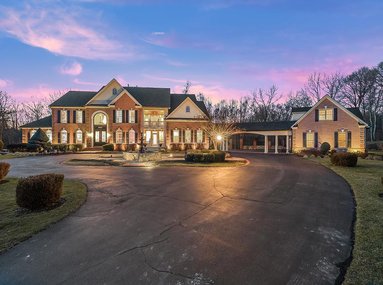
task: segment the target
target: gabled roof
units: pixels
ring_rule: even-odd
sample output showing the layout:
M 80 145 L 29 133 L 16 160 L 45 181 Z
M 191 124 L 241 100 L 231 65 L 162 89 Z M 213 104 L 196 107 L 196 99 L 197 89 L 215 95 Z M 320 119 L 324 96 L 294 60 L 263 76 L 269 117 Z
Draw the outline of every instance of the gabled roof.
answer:
M 130 87 L 124 87 L 124 89 L 128 91 L 143 107 L 157 107 L 170 108 L 170 88 L 163 88 L 141 87 Z
M 89 102 L 97 93 L 98 92 L 90 91 L 69 91 L 50 105 L 50 107 L 78 107 L 85 106 L 87 102 Z
M 239 123 L 235 124 L 237 128 L 238 128 L 244 131 L 273 131 L 290 130 L 293 125 L 296 121 L 277 121 L 275 122 L 253 122 Z
M 51 128 L 52 126 L 52 117 L 51 115 L 40 119 L 26 124 L 20 127 L 21 128 Z
M 310 110 L 312 108 L 310 107 L 293 107 L 292 110 L 293 114 L 295 112 L 306 112 Z
M 362 115 L 359 109 L 357 108 L 346 108 L 334 99 L 327 95 L 325 95 L 301 117 L 295 122 L 293 126 L 297 125 L 300 122 L 313 110 L 321 104 L 326 99 L 330 101 L 340 109 L 347 113 L 348 114 L 353 118 L 360 124 L 364 125 L 368 127 L 368 125 L 364 120 Z
M 40 127 L 30 139 L 29 141 L 48 142 L 49 140 L 49 139 L 45 132 L 44 132 Z
M 188 98 L 192 100 L 203 113 L 208 117 L 209 117 L 209 115 L 205 105 L 203 101 L 201 101 L 197 100 L 195 94 L 171 94 L 171 103 L 169 113 L 170 114 L 180 105 Z

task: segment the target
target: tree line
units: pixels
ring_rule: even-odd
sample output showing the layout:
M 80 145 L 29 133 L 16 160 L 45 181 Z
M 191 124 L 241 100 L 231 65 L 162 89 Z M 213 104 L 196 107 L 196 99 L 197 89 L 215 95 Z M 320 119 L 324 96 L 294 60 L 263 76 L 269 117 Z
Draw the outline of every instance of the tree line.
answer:
M 202 93 L 197 94 L 197 99 L 204 101 L 211 118 L 214 122 L 229 122 L 233 123 L 250 122 L 262 122 L 283 121 L 290 120 L 292 107 L 311 107 L 324 96 L 328 95 L 347 107 L 359 108 L 365 120 L 369 125 L 368 136 L 369 141 L 383 140 L 383 61 L 376 66 L 372 67 L 363 67 L 347 75 L 339 73 L 329 74 L 315 72 L 309 75 L 307 81 L 301 89 L 295 92 L 290 92 L 287 96 L 286 100 L 282 102 L 283 95 L 274 84 L 268 89 L 259 88 L 252 91 L 248 96 L 244 96 L 237 100 L 222 100 L 213 104 L 211 100 Z M 191 83 L 188 81 L 185 86 L 184 93 L 188 93 L 190 88 Z

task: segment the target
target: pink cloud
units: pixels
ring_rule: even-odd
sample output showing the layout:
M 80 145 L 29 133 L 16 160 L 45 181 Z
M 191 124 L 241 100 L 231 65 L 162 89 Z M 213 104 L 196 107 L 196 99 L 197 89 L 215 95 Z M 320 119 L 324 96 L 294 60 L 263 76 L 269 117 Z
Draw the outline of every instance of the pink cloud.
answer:
M 60 71 L 62 74 L 71 75 L 78 75 L 82 73 L 82 65 L 76 61 L 75 61 L 64 64 L 60 67 Z
M 5 79 L 0 79 L 0 88 L 7 88 L 13 85 L 13 82 L 9 80 Z
M 92 23 L 98 21 L 87 21 L 85 25 L 80 22 L 84 16 L 77 11 L 73 11 L 58 6 L 50 7 L 36 7 L 37 3 L 35 6 L 27 6 L 19 9 L 3 8 L 2 15 L 2 20 L 0 20 L 0 29 L 24 43 L 28 45 L 45 49 L 55 54 L 90 59 L 116 59 L 131 58 L 134 53 L 132 47 L 111 39 L 104 35 L 101 27 L 92 27 Z
M 48 98 L 50 94 L 53 94 L 58 92 L 59 90 L 51 87 L 45 84 L 41 84 L 33 87 L 23 88 L 19 89 L 13 88 L 9 91 L 9 95 L 13 98 L 18 102 L 22 103 L 23 102 L 28 102 Z M 64 92 L 68 90 L 66 90 L 61 91 Z
M 73 81 L 73 83 L 74 83 L 78 85 L 93 86 L 97 86 L 101 87 L 100 83 L 93 82 L 89 81 L 83 81 L 77 78 L 76 77 Z

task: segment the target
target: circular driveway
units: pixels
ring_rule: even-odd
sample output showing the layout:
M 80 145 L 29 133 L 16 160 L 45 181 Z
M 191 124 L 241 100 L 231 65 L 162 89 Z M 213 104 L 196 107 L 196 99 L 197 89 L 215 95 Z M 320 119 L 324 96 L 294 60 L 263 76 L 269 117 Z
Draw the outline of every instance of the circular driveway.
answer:
M 247 166 L 234 168 L 136 168 L 69 166 L 61 163 L 75 156 L 32 157 L 9 160 L 12 166 L 10 176 L 23 176 L 49 172 L 64 173 L 66 177 L 81 179 L 89 186 L 88 201 L 75 213 L 0 256 L 0 284 L 247 284 L 334 284 L 340 272 L 338 265 L 349 257 L 351 250 L 351 229 L 354 207 L 350 188 L 345 181 L 324 167 L 291 155 L 237 154 L 249 159 L 251 163 Z

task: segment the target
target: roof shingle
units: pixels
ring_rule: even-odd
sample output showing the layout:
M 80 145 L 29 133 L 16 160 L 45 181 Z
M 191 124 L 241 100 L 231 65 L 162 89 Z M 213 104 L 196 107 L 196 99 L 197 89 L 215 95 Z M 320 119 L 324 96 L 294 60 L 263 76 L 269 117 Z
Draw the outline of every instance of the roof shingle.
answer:
M 51 128 L 52 126 L 52 117 L 51 115 L 40 119 L 26 124 L 20 127 L 21 128 Z
M 50 105 L 52 107 L 80 107 L 85 106 L 85 104 L 91 100 L 97 93 L 98 92 L 90 91 L 69 91 Z

